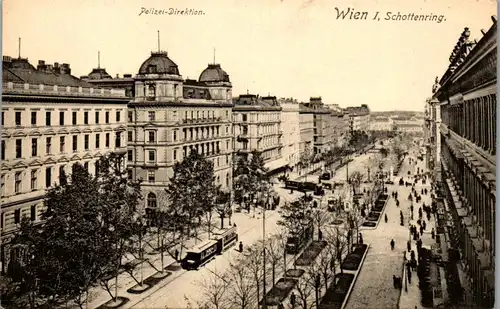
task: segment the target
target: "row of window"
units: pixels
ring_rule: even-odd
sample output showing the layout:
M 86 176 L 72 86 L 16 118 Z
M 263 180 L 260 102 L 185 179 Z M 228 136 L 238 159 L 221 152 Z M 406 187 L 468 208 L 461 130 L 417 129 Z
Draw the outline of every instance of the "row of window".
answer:
M 31 138 L 31 157 L 37 157 L 41 156 L 39 149 L 39 138 Z M 18 159 L 23 158 L 23 139 L 15 139 L 15 158 Z M 45 137 L 45 155 L 52 155 L 52 137 Z M 65 153 L 66 149 L 66 136 L 59 136 L 59 153 Z M 72 135 L 72 152 L 78 152 L 78 145 L 79 135 Z M 6 150 L 7 146 L 5 140 L 2 140 L 1 145 L 1 159 L 6 161 Z M 90 134 L 83 135 L 84 143 L 84 150 L 90 150 Z M 95 133 L 95 149 L 101 149 L 101 133 Z M 122 144 L 121 141 L 121 132 L 115 132 L 115 147 L 120 148 Z M 110 133 L 105 133 L 105 139 L 104 148 L 110 148 Z
M 37 209 L 36 205 L 32 205 L 30 208 L 30 215 L 29 217 L 31 221 L 36 221 L 37 219 Z M 20 224 L 22 216 L 21 215 L 21 209 L 15 209 L 14 212 L 14 224 Z M 5 217 L 5 213 L 1 213 L 0 222 L 0 228 L 3 229 L 4 227 Z
M 54 184 L 54 179 L 53 175 L 54 165 L 49 167 L 41 168 L 34 168 L 29 171 L 29 173 L 26 171 L 18 171 L 14 173 L 14 189 L 13 194 L 19 194 L 49 188 Z M 1 195 L 2 197 L 6 196 L 5 186 L 6 182 L 7 176 L 6 174 L 2 174 L 0 184 L 1 182 Z M 62 165 L 58 167 L 59 175 L 59 183 L 64 171 L 67 171 L 67 165 Z M 39 181 L 39 173 L 44 172 L 44 185 L 45 186 L 41 187 Z M 89 162 L 84 162 L 83 167 L 89 172 Z M 27 184 L 24 183 L 25 179 L 24 177 L 29 177 L 29 187 L 23 187 Z M 95 167 L 97 174 L 99 169 L 97 163 Z
M 199 111 L 184 111 L 184 119 L 216 119 L 216 112 L 213 110 L 204 111 L 203 110 Z M 155 111 L 147 111 L 147 121 L 154 121 L 158 120 L 157 115 Z M 134 115 L 133 111 L 128 111 L 128 122 L 134 122 Z M 177 111 L 172 111 L 172 120 L 175 121 L 179 120 L 178 118 L 179 114 Z M 229 119 L 230 114 L 228 110 L 225 113 L 226 119 Z
M 493 93 L 492 95 L 484 96 L 466 101 L 461 104 L 451 105 L 444 106 L 442 112 L 442 120 L 451 130 L 474 143 L 494 156 L 496 152 L 496 97 Z
M 15 111 L 15 126 L 25 126 L 24 119 L 24 111 Z M 53 114 L 51 111 L 45 111 L 45 126 L 53 126 Z M 38 111 L 31 111 L 31 126 L 39 126 L 38 117 Z M 63 111 L 59 111 L 59 125 L 63 127 L 66 123 L 66 113 Z M 72 111 L 71 125 L 78 125 L 78 111 Z M 88 125 L 90 112 L 84 110 L 83 124 Z M 99 124 L 101 120 L 101 115 L 100 111 L 95 111 L 94 123 Z M 104 123 L 109 124 L 110 122 L 110 112 L 106 111 L 104 114 Z M 121 111 L 116 111 L 116 122 L 121 122 Z M 4 125 L 5 121 L 5 112 L 2 112 L 1 125 Z

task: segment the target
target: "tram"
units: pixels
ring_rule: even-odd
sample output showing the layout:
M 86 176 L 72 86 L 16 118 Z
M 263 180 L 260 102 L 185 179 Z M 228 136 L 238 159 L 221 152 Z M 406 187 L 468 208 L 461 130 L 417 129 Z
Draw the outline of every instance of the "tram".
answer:
M 232 227 L 228 229 L 219 234 L 214 234 L 214 240 L 217 241 L 217 254 L 219 255 L 221 254 L 226 250 L 237 243 L 238 239 L 238 235 L 236 229 L 236 227 Z
M 181 267 L 188 270 L 194 269 L 198 269 L 200 267 L 204 265 L 214 258 L 217 254 L 218 245 L 218 241 L 214 240 L 208 240 L 203 243 L 197 247 L 192 249 L 188 250 L 185 257 L 181 261 Z
M 308 226 L 299 233 L 296 235 L 287 238 L 286 251 L 289 254 L 297 254 L 311 239 L 312 241 L 313 233 L 313 226 L 312 221 Z

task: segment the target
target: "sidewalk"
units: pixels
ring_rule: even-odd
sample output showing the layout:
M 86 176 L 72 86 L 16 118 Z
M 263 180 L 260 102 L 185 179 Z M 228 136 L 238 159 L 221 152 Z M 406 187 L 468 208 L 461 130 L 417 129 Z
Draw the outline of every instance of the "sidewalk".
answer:
M 419 279 L 416 271 L 412 271 L 412 283 L 408 285 L 408 291 L 407 293 L 403 287 L 401 294 L 399 305 L 399 309 L 412 309 L 416 308 L 420 309 L 424 309 L 421 303 L 421 293 L 418 285 Z M 432 239 L 431 232 L 432 228 L 436 229 L 436 219 L 433 214 L 430 221 L 426 220 L 425 211 L 423 217 L 426 222 L 426 229 L 421 237 L 423 247 L 430 248 L 432 244 L 435 244 L 435 239 Z M 432 201 L 429 193 L 426 195 L 421 195 L 422 199 L 421 203 L 414 203 L 414 220 L 410 220 L 411 224 L 418 227 L 416 222 L 418 219 L 418 210 L 423 204 L 430 205 Z M 402 166 L 402 173 L 407 179 L 407 171 L 411 169 L 412 175 L 416 172 L 417 167 L 426 171 L 425 162 L 418 161 L 417 165 L 408 166 L 408 159 L 405 158 L 404 166 Z M 421 182 L 415 183 L 415 188 L 419 190 L 426 187 L 429 191 L 432 185 L 428 180 L 424 186 Z M 416 249 L 416 242 L 411 237 L 411 245 L 416 254 L 416 258 L 418 261 L 418 253 Z M 407 207 L 405 216 L 410 216 L 410 209 Z M 405 273 L 403 279 L 406 280 L 406 266 L 405 269 Z M 401 198 L 406 199 L 406 195 L 402 195 Z M 409 259 L 410 255 L 407 251 L 407 258 Z M 436 270 L 439 271 L 439 266 Z

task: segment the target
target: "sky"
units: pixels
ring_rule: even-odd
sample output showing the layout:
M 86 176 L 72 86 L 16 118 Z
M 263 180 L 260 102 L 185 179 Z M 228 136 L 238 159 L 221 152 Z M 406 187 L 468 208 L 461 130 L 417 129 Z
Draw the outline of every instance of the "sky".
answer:
M 97 56 L 100 50 L 100 63 L 110 75 L 137 74 L 139 67 L 158 47 L 158 31 L 160 31 L 160 46 L 178 66 L 183 78 L 197 79 L 207 65 L 215 60 L 229 74 L 233 87 L 233 97 L 247 92 L 263 95 L 273 95 L 306 101 L 312 96 L 320 96 L 326 104 L 338 104 L 343 107 L 367 104 L 373 111 L 394 110 L 423 110 L 436 76 L 442 77 L 448 66 L 450 54 L 465 26 L 470 28 L 471 38 L 479 40 L 482 36 L 480 29 L 488 30 L 492 25 L 491 16 L 497 13 L 497 2 L 492 0 L 220 0 L 32 0 L 3 0 L 3 55 L 18 57 L 18 38 L 21 38 L 21 57 L 27 57 L 35 67 L 39 59 L 51 63 L 69 63 L 74 76 L 86 75 L 98 65 Z M 443 21 L 401 21 L 385 20 L 387 12 L 394 14 L 427 14 L 444 15 Z M 157 15 L 142 13 L 143 9 L 170 10 L 170 9 L 203 11 L 203 15 Z M 337 18 L 337 9 L 341 11 L 367 12 L 366 19 Z M 372 20 L 377 12 L 381 20 Z

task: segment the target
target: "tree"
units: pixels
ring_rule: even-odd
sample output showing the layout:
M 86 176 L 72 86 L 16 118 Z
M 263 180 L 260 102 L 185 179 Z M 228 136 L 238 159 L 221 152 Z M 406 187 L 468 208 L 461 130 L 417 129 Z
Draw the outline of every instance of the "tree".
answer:
M 359 192 L 359 188 L 361 184 L 363 181 L 364 177 L 362 173 L 358 171 L 355 171 L 351 173 L 349 177 L 349 183 L 351 184 L 354 194 L 358 193 Z
M 326 291 L 328 288 L 328 283 L 334 278 L 336 269 L 336 250 L 334 244 L 331 240 L 329 240 L 326 247 L 321 251 L 316 261 L 315 262 L 315 266 L 318 272 L 322 275 L 324 284 Z
M 110 260 L 105 241 L 101 236 L 99 194 L 99 184 L 96 178 L 92 177 L 80 164 L 75 164 L 69 182 L 63 174 L 62 185 L 58 185 L 48 191 L 45 198 L 45 205 L 48 209 L 41 215 L 45 223 L 42 227 L 36 227 L 24 219 L 19 234 L 14 239 L 13 244 L 22 248 L 22 257 L 24 273 L 23 282 L 29 282 L 32 288 L 32 282 L 39 282 L 37 292 L 38 296 L 47 300 L 49 306 L 53 306 L 73 300 L 82 307 L 83 301 L 83 296 L 100 278 L 102 269 Z
M 303 196 L 297 200 L 290 203 L 286 203 L 282 207 L 280 213 L 282 218 L 278 221 L 278 225 L 285 227 L 287 233 L 290 237 L 294 237 L 298 239 L 309 225 L 313 219 L 312 216 L 312 210 L 307 200 L 307 196 Z M 296 253 L 294 257 L 296 260 Z
M 219 191 L 218 194 L 215 204 L 215 210 L 219 216 L 219 217 L 221 221 L 221 229 L 225 228 L 224 227 L 224 219 L 227 217 L 231 218 L 229 217 L 232 215 L 231 208 L 230 193 L 228 192 Z
M 263 196 L 269 193 L 270 183 L 268 174 L 268 170 L 265 166 L 264 160 L 260 152 L 253 150 L 249 157 L 241 156 L 238 160 L 233 175 L 234 180 L 233 185 L 235 189 L 237 199 L 246 200 L 250 203 L 253 200 L 259 198 L 261 203 L 263 202 Z M 254 205 L 255 210 L 256 205 Z
M 308 305 L 313 303 L 313 299 L 316 289 L 316 285 L 318 278 L 320 274 L 314 266 L 314 264 L 304 270 L 304 274 L 298 281 L 295 287 L 297 292 L 298 304 L 300 308 L 305 309 L 311 308 Z
M 335 227 L 327 230 L 327 234 L 326 241 L 328 242 L 328 246 L 326 248 L 330 253 L 337 261 L 340 268 L 341 272 L 343 272 L 341 266 L 343 259 L 343 255 L 348 252 L 349 247 L 349 243 L 347 235 L 343 230 L 339 229 L 339 227 Z M 334 260 L 331 265 L 331 267 L 333 274 L 335 274 L 336 265 Z
M 204 277 L 202 281 L 196 283 L 201 289 L 202 299 L 206 306 L 201 305 L 200 307 L 219 309 L 223 309 L 228 308 L 229 301 L 227 296 L 228 289 L 231 283 L 225 278 L 216 273 L 212 272 L 208 276 L 208 278 Z
M 325 225 L 331 223 L 332 219 L 331 213 L 323 209 L 317 208 L 316 208 L 312 210 L 312 218 L 317 228 L 318 232 L 318 240 L 320 232 Z
M 265 249 L 267 253 L 267 257 L 269 258 L 266 262 L 271 269 L 272 279 L 272 284 L 276 283 L 276 271 L 285 251 L 285 247 L 279 235 L 274 235 L 267 239 L 266 240 L 265 245 Z M 286 271 L 286 267 L 284 270 Z
M 255 298 L 256 296 L 256 290 L 254 286 L 252 272 L 247 266 L 247 262 L 244 260 L 239 263 L 231 263 L 230 266 L 229 274 L 225 276 L 231 284 L 230 283 L 228 294 L 230 301 L 230 307 L 235 308 L 248 309 L 253 308 L 252 304 L 256 302 Z
M 257 303 L 261 298 L 261 288 L 263 281 L 264 272 L 263 271 L 265 266 L 263 262 L 263 259 L 261 243 L 257 243 L 249 247 L 247 251 L 246 265 L 250 272 L 253 279 L 253 284 L 256 291 L 256 295 Z M 263 294 L 265 297 L 265 290 Z
M 306 147 L 302 153 L 299 159 L 299 166 L 305 170 L 304 178 L 305 176 L 305 181 L 307 181 L 307 175 L 309 171 L 310 170 L 308 170 L 314 159 L 314 155 L 309 147 Z
M 138 209 L 137 208 L 142 197 L 140 186 L 140 182 L 129 180 L 126 170 L 124 168 L 125 156 L 122 154 L 112 153 L 103 157 L 97 162 L 98 170 L 96 177 L 99 183 L 99 202 L 101 213 L 99 217 L 102 230 L 102 237 L 106 240 L 107 248 L 107 252 L 110 258 L 104 269 L 100 282 L 115 302 L 118 291 L 118 276 L 122 267 L 122 261 L 125 254 L 134 250 L 131 240 L 137 235 L 137 230 L 134 224 Z M 112 292 L 112 284 L 109 280 L 113 276 L 115 280 L 114 285 L 114 295 Z
M 213 163 L 193 150 L 184 160 L 175 164 L 173 169 L 175 175 L 171 178 L 166 190 L 169 201 L 169 207 L 173 207 L 174 213 L 180 211 L 182 215 L 186 217 L 187 229 L 188 238 L 191 234 L 191 229 L 195 228 L 195 235 L 197 238 L 197 228 L 200 224 L 202 215 L 213 210 L 217 189 L 214 176 Z M 193 222 L 196 218 L 198 222 Z

